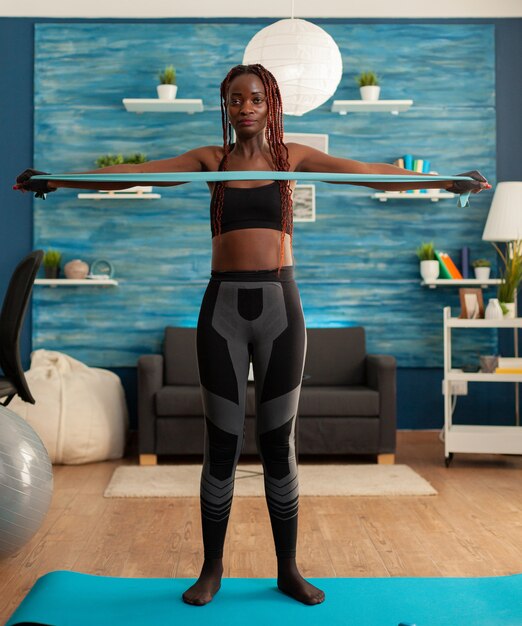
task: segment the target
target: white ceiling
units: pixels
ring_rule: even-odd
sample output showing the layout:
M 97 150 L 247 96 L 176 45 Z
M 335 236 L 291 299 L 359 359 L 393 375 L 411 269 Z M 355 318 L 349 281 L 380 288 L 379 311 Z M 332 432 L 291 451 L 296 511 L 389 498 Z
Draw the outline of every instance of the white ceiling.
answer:
M 26 0 L 16 3 L 11 0 L 0 0 L 0 17 L 30 17 L 131 18 L 220 17 L 262 17 L 285 18 L 290 17 L 294 6 L 294 17 L 370 18 L 511 18 L 522 17 L 522 0 L 515 0 L 441 0 L 430 2 L 422 0 L 266 0 L 255 2 L 240 2 L 236 0 L 194 0 L 190 2 L 183 0 L 126 0 Z

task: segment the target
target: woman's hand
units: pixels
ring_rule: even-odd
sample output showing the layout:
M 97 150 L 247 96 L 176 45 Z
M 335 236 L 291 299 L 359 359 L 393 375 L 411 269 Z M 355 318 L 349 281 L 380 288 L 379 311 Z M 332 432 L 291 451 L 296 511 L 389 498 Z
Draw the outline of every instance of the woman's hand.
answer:
M 49 187 L 48 181 L 42 180 L 32 180 L 32 176 L 39 175 L 44 175 L 48 173 L 28 168 L 15 178 L 17 184 L 13 186 L 13 190 L 18 190 L 24 192 L 30 191 L 35 192 L 35 197 L 45 199 L 46 194 L 57 190 L 55 187 Z
M 474 193 L 479 193 L 484 189 L 490 189 L 491 185 L 487 181 L 477 170 L 475 170 L 456 175 L 458 176 L 467 176 L 473 178 L 473 181 L 452 181 L 451 186 L 446 188 L 447 191 L 456 194 L 461 194 L 469 192 Z

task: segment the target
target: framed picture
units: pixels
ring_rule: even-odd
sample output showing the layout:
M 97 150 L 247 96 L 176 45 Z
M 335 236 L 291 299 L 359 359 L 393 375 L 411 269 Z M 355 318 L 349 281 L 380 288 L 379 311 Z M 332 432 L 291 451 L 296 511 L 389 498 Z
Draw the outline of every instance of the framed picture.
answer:
M 293 218 L 294 222 L 314 222 L 316 218 L 315 215 L 315 184 L 303 184 L 301 185 L 296 185 L 293 194 Z
M 484 307 L 482 289 L 478 288 L 460 288 L 459 292 L 461 308 L 461 313 L 460 318 L 469 319 L 479 319 L 484 318 Z
M 304 133 L 299 133 L 285 132 L 283 140 L 285 143 L 290 142 L 300 143 L 322 151 L 328 154 L 328 134 Z

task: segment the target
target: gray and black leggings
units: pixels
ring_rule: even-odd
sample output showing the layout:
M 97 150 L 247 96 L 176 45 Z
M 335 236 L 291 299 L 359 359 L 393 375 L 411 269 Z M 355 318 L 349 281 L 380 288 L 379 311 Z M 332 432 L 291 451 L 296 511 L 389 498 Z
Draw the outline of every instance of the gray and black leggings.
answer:
M 283 558 L 296 556 L 298 509 L 298 478 L 295 445 L 296 416 L 306 353 L 306 330 L 301 302 L 292 266 L 283 266 L 278 277 L 277 270 L 221 272 L 213 271 L 203 299 L 197 327 L 197 355 L 205 418 L 205 445 L 200 490 L 204 558 L 218 558 L 223 556 L 223 549 L 234 489 L 235 472 L 243 444 L 247 379 L 251 358 L 254 372 L 256 407 L 256 442 L 263 466 L 265 491 L 277 556 Z

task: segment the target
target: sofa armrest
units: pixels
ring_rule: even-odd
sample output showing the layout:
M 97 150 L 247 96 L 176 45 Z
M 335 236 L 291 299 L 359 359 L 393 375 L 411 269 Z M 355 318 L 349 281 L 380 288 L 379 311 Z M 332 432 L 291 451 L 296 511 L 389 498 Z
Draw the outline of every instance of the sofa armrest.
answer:
M 137 369 L 138 385 L 138 392 L 137 396 L 138 406 L 138 428 L 139 454 L 155 454 L 156 430 L 156 418 L 154 401 L 154 397 L 157 391 L 162 388 L 164 381 L 164 356 L 161 354 L 152 354 L 139 357 Z
M 390 355 L 367 355 L 366 362 L 367 385 L 371 388 L 379 392 L 379 417 L 380 421 L 379 438 L 379 449 L 381 453 L 391 453 L 395 452 L 396 446 L 396 358 Z

